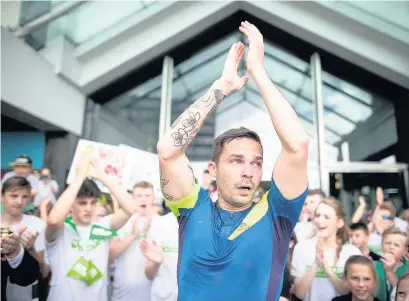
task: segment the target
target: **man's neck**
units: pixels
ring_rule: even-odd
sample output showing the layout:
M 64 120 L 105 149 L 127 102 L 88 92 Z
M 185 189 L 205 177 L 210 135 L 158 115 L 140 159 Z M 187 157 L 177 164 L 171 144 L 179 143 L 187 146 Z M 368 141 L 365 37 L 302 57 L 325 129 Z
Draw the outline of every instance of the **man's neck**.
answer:
M 323 248 L 336 248 L 337 246 L 336 237 L 334 236 L 329 236 L 331 237 L 324 238 L 320 238 L 321 243 Z
M 87 224 L 82 223 L 78 221 L 75 217 L 72 217 L 73 220 L 75 225 L 78 226 L 82 227 L 86 227 L 90 226 L 92 222 L 91 222 Z
M 1 225 L 4 227 L 10 227 L 20 222 L 23 216 L 24 215 L 17 216 L 13 216 L 5 212 L 2 213 Z
M 236 207 L 231 205 L 226 202 L 219 196 L 219 198 L 217 201 L 218 206 L 222 209 L 226 211 L 228 211 L 232 213 L 234 212 L 238 212 L 243 211 L 249 208 L 254 203 L 250 202 L 245 205 L 240 207 Z

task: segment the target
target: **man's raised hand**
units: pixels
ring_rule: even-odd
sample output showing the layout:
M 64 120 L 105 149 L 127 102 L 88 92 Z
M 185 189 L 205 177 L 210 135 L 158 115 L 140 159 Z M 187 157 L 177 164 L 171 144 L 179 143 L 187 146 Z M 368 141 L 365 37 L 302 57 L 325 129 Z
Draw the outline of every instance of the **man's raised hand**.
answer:
M 248 39 L 249 43 L 249 51 L 247 59 L 247 70 L 250 74 L 260 68 L 264 68 L 264 44 L 262 35 L 256 26 L 246 21 L 240 23 L 241 24 L 239 28 L 240 31 L 245 34 Z
M 237 72 L 239 66 L 242 59 L 244 55 L 244 46 L 242 42 L 237 42 L 232 45 L 229 51 L 228 55 L 225 62 L 223 72 L 221 77 L 219 80 L 222 84 L 221 86 L 223 95 L 227 96 L 229 94 L 234 91 L 238 91 L 243 88 L 248 80 L 248 76 L 240 77 Z

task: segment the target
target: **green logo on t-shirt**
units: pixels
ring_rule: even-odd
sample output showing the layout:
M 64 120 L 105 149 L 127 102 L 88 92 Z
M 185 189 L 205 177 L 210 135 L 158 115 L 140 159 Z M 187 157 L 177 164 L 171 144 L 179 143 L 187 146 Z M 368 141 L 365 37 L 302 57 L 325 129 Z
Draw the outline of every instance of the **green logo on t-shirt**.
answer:
M 330 267 L 333 272 L 340 278 L 342 279 L 343 275 L 344 269 L 343 267 L 332 266 L 334 267 Z M 324 271 L 322 267 L 319 267 L 317 270 L 316 274 L 316 278 L 329 278 L 328 274 Z M 307 270 L 311 268 L 311 265 L 308 265 L 307 268 Z
M 164 246 L 162 246 L 163 253 L 164 252 L 178 252 L 178 247 Z
M 105 239 L 117 236 L 117 234 L 114 230 L 97 225 L 92 225 L 91 231 L 89 239 L 92 240 L 105 240 Z
M 97 281 L 103 277 L 103 275 L 101 272 L 95 265 L 91 260 L 89 261 L 82 256 L 81 256 L 68 272 L 67 276 L 84 282 L 87 286 L 90 286 Z
M 77 250 L 81 252 L 83 251 L 87 252 L 91 251 L 95 249 L 99 246 L 104 243 L 104 240 L 98 239 L 91 240 L 87 241 L 83 241 L 79 239 L 72 239 L 71 242 L 71 247 L 75 250 Z

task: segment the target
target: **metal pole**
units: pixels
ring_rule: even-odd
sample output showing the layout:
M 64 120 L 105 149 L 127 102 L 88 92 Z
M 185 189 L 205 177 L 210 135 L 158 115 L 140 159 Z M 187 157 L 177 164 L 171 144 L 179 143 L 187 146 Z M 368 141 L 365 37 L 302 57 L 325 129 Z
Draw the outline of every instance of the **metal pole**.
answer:
M 23 38 L 38 28 L 72 11 L 87 1 L 79 0 L 81 1 L 70 1 L 66 3 L 62 4 L 58 6 L 53 10 L 29 22 L 23 26 L 14 31 L 15 36 L 18 38 Z
M 404 188 L 405 189 L 406 201 L 407 204 L 405 205 L 409 206 L 409 173 L 408 168 L 405 168 L 403 171 Z
M 320 187 L 328 196 L 330 191 L 329 182 L 329 173 L 327 164 L 326 160 L 324 128 L 324 114 L 323 97 L 322 90 L 321 65 L 320 58 L 318 53 L 314 53 L 311 57 L 311 70 L 313 90 L 314 116 L 314 124 L 316 129 L 317 145 L 318 161 L 317 159 L 319 174 L 319 181 Z
M 162 76 L 161 99 L 160 113 L 159 128 L 159 138 L 163 137 L 162 136 L 171 125 L 171 119 L 172 97 L 173 68 L 174 64 L 172 57 L 166 56 L 163 62 Z

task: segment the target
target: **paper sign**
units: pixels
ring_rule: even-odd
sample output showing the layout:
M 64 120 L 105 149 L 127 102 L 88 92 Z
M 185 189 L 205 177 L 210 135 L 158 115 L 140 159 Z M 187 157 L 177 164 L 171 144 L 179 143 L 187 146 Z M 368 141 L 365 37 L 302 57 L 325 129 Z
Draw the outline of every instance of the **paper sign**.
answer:
M 159 163 L 157 155 L 149 152 L 140 150 L 120 143 L 119 147 L 122 154 L 125 154 L 127 167 L 125 171 L 123 176 L 126 181 L 126 187 L 130 190 L 132 190 L 134 184 L 140 181 L 147 181 L 152 183 L 154 187 L 156 196 L 161 196 L 160 188 L 160 184 Z
M 120 184 L 127 182 L 124 178 L 124 174 L 126 157 L 121 151 L 119 147 L 115 146 L 81 139 L 78 143 L 77 147 L 71 167 L 68 176 L 67 181 L 67 185 L 73 182 L 75 178 L 75 175 L 78 159 L 81 154 L 86 151 L 92 151 L 93 157 L 97 158 L 100 160 L 103 167 L 106 173 L 107 174 Z M 101 190 L 106 193 L 109 193 L 109 190 L 100 182 L 95 180 L 96 183 Z

